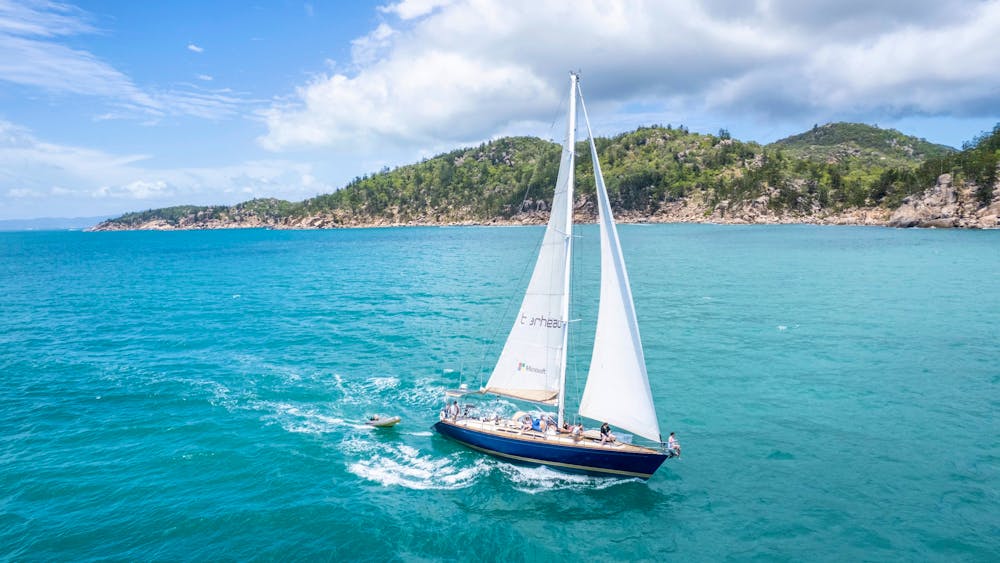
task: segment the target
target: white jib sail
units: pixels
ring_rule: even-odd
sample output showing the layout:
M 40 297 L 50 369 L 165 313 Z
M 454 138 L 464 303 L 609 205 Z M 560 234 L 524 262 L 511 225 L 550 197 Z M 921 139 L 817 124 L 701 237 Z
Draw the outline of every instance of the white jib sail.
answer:
M 539 402 L 554 404 L 559 401 L 560 381 L 565 364 L 565 349 L 568 309 L 568 262 L 570 254 L 572 230 L 572 217 L 571 213 L 575 138 L 575 100 L 576 76 L 571 79 L 571 95 L 566 140 L 563 148 L 550 216 L 533 273 L 519 311 L 500 356 L 486 386 L 488 392 Z
M 581 94 L 581 104 L 590 140 L 598 202 L 601 248 L 601 285 L 598 318 L 593 353 L 587 380 L 579 409 L 581 415 L 622 428 L 654 441 L 661 441 L 659 425 L 651 393 L 629 280 L 622 253 L 585 106 Z

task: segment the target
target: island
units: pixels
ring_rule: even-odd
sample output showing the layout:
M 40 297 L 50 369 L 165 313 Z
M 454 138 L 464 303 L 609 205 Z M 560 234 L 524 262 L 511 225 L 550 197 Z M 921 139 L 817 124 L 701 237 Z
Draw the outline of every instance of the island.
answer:
M 876 126 L 853 123 L 829 123 L 767 145 L 736 140 L 724 129 L 713 135 L 690 132 L 685 126 L 651 126 L 596 141 L 613 209 L 620 222 L 762 224 L 795 223 L 979 229 L 1000 227 L 1000 124 L 957 150 Z M 294 229 L 424 225 L 485 225 L 542 224 L 546 221 L 559 161 L 559 144 L 532 137 L 505 137 L 474 147 L 463 148 L 415 163 L 357 178 L 335 192 L 296 202 L 273 199 L 256 199 L 230 206 L 180 206 L 129 213 L 98 223 L 91 231 L 253 228 Z M 588 145 L 577 145 L 579 191 L 574 207 L 577 222 L 594 221 L 596 214 Z

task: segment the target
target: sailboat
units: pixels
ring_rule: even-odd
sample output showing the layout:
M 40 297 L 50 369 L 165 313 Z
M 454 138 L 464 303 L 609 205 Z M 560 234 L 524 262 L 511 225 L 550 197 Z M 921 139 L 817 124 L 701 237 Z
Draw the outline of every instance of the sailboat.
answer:
M 434 428 L 442 435 L 481 452 L 516 462 L 545 465 L 568 471 L 649 479 L 670 453 L 663 448 L 657 415 L 651 393 L 630 285 L 577 74 L 571 73 L 567 130 L 550 215 L 530 281 L 508 337 L 486 385 L 480 392 L 556 407 L 555 429 L 542 427 L 520 412 L 510 419 L 465 416 L 455 400 L 445 408 Z M 562 433 L 566 421 L 565 404 L 566 373 L 568 349 L 571 259 L 573 244 L 573 202 L 576 118 L 578 98 L 586 121 L 596 185 L 600 231 L 601 265 L 600 298 L 593 351 L 587 380 L 578 409 L 578 415 L 623 429 L 661 445 L 657 448 L 603 439 L 594 431 Z

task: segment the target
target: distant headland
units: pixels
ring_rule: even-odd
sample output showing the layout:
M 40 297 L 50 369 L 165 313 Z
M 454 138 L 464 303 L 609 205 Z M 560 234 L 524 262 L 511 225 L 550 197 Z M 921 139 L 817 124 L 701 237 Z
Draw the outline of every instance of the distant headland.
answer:
M 652 126 L 596 141 L 615 215 L 622 222 L 673 222 L 747 224 L 795 223 L 950 228 L 1000 228 L 1000 124 L 957 150 L 900 133 L 863 124 L 830 123 L 767 145 L 734 140 L 725 129 L 714 135 L 692 133 L 684 127 Z M 559 145 L 532 137 L 509 137 L 440 155 L 417 163 L 357 178 L 338 191 L 298 202 L 261 198 L 231 206 L 179 206 L 126 214 L 100 223 L 89 230 L 181 230 L 241 228 L 312 229 L 378 226 L 544 224 L 558 168 Z M 574 205 L 578 222 L 596 218 L 588 147 L 583 142 L 578 147 L 578 197 Z

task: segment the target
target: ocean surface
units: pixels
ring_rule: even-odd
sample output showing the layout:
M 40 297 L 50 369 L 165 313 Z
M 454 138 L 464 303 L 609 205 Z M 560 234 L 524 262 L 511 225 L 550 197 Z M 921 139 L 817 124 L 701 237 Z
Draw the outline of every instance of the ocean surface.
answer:
M 993 561 L 1000 559 L 1000 232 L 801 226 L 628 225 L 620 227 L 662 430 L 675 431 L 685 449 L 648 481 L 596 478 L 508 464 L 461 447 L 431 432 L 446 389 L 465 383 L 477 388 L 496 355 L 520 301 L 542 232 L 540 227 L 355 229 L 330 231 L 70 232 L 0 233 L 0 560 L 648 561 L 652 560 Z M 579 227 L 569 399 L 575 406 L 589 360 L 598 283 L 596 226 Z M 372 430 L 361 422 L 375 412 L 404 417 L 394 430 Z

